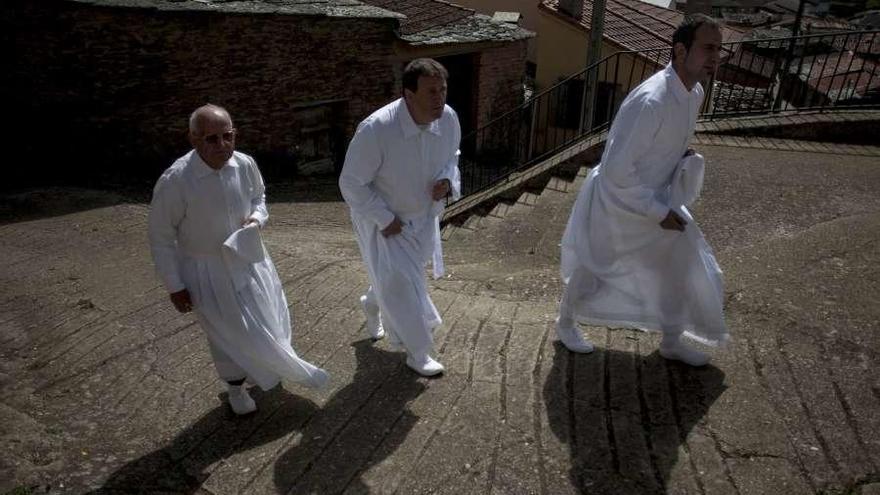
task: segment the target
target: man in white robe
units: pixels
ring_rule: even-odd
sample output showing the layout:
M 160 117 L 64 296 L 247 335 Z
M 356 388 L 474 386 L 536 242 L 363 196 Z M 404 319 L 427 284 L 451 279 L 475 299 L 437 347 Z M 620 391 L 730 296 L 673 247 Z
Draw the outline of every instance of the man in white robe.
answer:
M 183 314 L 194 310 L 207 337 L 217 373 L 228 385 L 228 400 L 235 414 L 249 414 L 257 409 L 244 384 L 246 379 L 268 391 L 284 378 L 318 389 L 328 381 L 328 373 L 298 357 L 291 345 L 291 323 L 286 299 L 275 268 L 260 239 L 259 230 L 268 220 L 263 181 L 254 159 L 234 150 L 236 132 L 226 109 L 207 104 L 196 110 L 190 118 L 190 140 L 194 149 L 179 159 L 162 174 L 155 187 L 148 220 L 149 238 L 154 263 L 176 309 Z
M 695 184 L 688 175 L 702 178 L 701 157 L 687 150 L 705 92 L 699 82 L 714 74 L 719 58 L 721 35 L 719 25 L 709 17 L 697 15 L 685 19 L 673 36 L 673 62 L 631 91 L 614 119 L 600 164 L 591 171 L 576 200 L 562 242 L 561 273 L 565 285 L 556 327 L 558 339 L 571 351 L 586 353 L 594 349 L 575 326 L 577 321 L 612 327 L 624 327 L 662 331 L 660 355 L 696 366 L 707 365 L 710 356 L 686 345 L 682 336 L 710 345 L 722 345 L 729 337 L 723 317 L 723 290 L 721 272 L 710 249 L 686 207 L 694 192 L 686 199 L 673 197 L 673 177 L 685 184 Z
M 441 319 L 428 293 L 424 270 L 428 260 L 432 261 L 434 277 L 442 276 L 443 269 L 439 227 L 439 218 L 448 195 L 460 197 L 460 177 L 458 167 L 460 128 L 456 113 L 445 104 L 448 74 L 443 66 L 431 59 L 417 59 L 408 64 L 403 74 L 403 97 L 377 110 L 360 124 L 349 146 L 339 181 L 340 189 L 351 211 L 353 225 L 371 285 L 360 301 L 368 319 L 365 327 L 372 338 L 379 339 L 387 332 L 391 341 L 407 350 L 407 366 L 426 377 L 444 372 L 443 366 L 433 358 L 433 328 L 441 324 Z

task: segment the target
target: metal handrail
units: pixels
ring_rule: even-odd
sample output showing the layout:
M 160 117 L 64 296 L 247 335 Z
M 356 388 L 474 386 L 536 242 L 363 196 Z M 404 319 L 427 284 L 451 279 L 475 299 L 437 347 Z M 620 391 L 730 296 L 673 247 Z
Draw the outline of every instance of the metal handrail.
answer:
M 701 116 L 705 119 L 735 116 L 811 110 L 832 111 L 843 108 L 880 107 L 880 56 L 880 29 L 743 40 L 724 43 L 721 63 L 717 72 L 706 85 L 706 96 Z M 639 51 L 619 51 L 537 93 L 530 99 L 496 117 L 463 138 L 460 168 L 462 173 L 463 197 L 483 190 L 565 149 L 606 129 L 629 91 L 669 62 L 670 46 L 663 46 Z M 593 95 L 583 90 L 589 76 L 598 82 Z M 584 121 L 593 123 L 587 128 L 581 128 Z M 590 112 L 589 119 L 584 119 L 584 112 Z

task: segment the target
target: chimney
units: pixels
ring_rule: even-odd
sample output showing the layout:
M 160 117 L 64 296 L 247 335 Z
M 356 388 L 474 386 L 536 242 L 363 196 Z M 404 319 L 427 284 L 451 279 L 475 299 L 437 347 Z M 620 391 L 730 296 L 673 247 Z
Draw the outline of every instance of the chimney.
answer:
M 579 21 L 582 17 L 583 14 L 584 0 L 559 0 L 559 11 L 560 11 L 570 16 Z

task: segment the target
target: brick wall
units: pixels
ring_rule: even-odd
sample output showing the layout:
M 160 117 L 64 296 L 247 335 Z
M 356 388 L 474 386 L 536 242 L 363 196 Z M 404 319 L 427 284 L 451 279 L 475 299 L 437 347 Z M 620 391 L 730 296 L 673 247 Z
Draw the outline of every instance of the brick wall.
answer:
M 4 59 L 12 62 L 0 73 L 0 88 L 9 101 L 7 118 L 13 129 L 7 138 L 16 161 L 34 166 L 16 168 L 18 175 L 7 186 L 29 182 L 70 182 L 82 174 L 89 177 L 142 177 L 151 180 L 189 147 L 186 138 L 187 116 L 196 107 L 209 101 L 229 108 L 240 134 L 238 149 L 257 155 L 268 175 L 290 174 L 304 153 L 301 147 L 304 133 L 324 133 L 319 141 L 336 140 L 344 147 L 358 121 L 399 93 L 399 75 L 392 70 L 394 25 L 392 20 L 332 18 L 259 14 L 244 15 L 129 8 L 107 8 L 61 1 L 6 0 L 0 16 Z M 312 124 L 320 115 L 334 115 L 333 130 L 323 131 Z M 320 101 L 331 102 L 316 110 L 313 104 Z
M 527 55 L 526 40 L 515 41 L 502 46 L 483 50 L 478 57 L 477 82 L 476 128 L 483 126 L 491 120 L 523 102 L 523 80 Z

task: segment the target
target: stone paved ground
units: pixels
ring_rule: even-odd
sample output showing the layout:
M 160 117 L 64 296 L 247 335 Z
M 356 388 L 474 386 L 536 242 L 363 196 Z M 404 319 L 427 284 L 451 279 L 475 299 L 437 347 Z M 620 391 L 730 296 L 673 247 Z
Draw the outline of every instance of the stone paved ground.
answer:
M 727 275 L 727 319 L 736 339 L 705 369 L 692 369 L 658 358 L 656 335 L 617 329 L 585 328 L 599 349 L 591 355 L 572 355 L 556 344 L 551 330 L 558 294 L 558 241 L 583 172 L 574 183 L 553 179 L 540 195 L 529 193 L 445 233 L 449 276 L 432 284 L 432 294 L 446 321 L 434 335 L 439 357 L 449 370 L 441 379 L 423 379 L 407 370 L 401 354 L 367 340 L 356 300 L 366 284 L 346 212 L 329 183 L 270 189 L 272 220 L 264 235 L 293 307 L 297 351 L 333 373 L 332 386 L 319 393 L 289 383 L 267 392 L 252 390 L 260 409 L 254 416 L 236 419 L 224 404 L 224 387 L 216 380 L 203 336 L 192 317 L 176 315 L 152 272 L 144 234 L 147 206 L 107 193 L 61 190 L 2 198 L 0 234 L 0 452 L 0 493 L 394 493 L 597 494 L 652 493 L 735 494 L 880 493 L 880 375 L 877 371 L 880 316 L 880 161 L 831 148 L 821 153 L 701 146 L 710 166 L 697 216 Z

